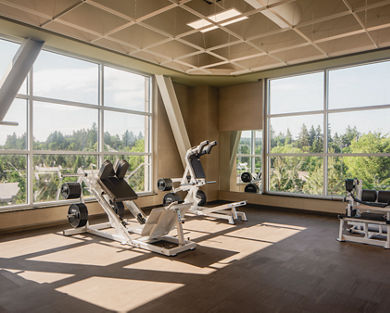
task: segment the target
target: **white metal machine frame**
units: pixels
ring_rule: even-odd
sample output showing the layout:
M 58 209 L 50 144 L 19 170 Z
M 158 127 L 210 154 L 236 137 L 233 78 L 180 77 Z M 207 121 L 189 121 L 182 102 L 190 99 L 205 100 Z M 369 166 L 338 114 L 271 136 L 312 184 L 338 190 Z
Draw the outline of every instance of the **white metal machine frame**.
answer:
M 389 250 L 390 246 L 390 203 L 381 203 L 364 201 L 362 185 L 362 181 L 355 179 L 346 181 L 347 191 L 347 195 L 345 199 L 348 203 L 345 215 L 339 215 L 340 220 L 338 241 L 347 241 L 367 244 L 384 247 Z
M 114 210 L 110 202 L 114 200 L 110 196 L 102 185 L 99 176 L 86 172 L 80 171 L 79 175 L 78 183 L 85 183 L 89 190 L 94 195 L 108 217 L 108 222 L 91 225 L 87 222 L 85 226 L 64 231 L 63 234 L 69 236 L 84 233 L 89 233 L 112 240 L 118 241 L 122 244 L 144 249 L 168 256 L 174 256 L 183 251 L 195 249 L 196 243 L 185 239 L 182 224 L 182 217 L 190 207 L 191 203 L 178 204 L 177 202 L 165 207 L 153 209 L 147 218 L 144 213 L 136 204 L 133 200 L 122 201 L 124 207 L 128 209 L 140 224 L 137 228 L 129 226 L 129 221 L 121 218 Z M 176 237 L 167 234 L 175 228 L 178 232 Z M 155 244 L 165 242 L 171 243 L 167 246 Z M 109 228 L 114 231 L 108 232 Z M 82 191 L 80 198 L 82 202 Z M 138 235 L 137 239 L 134 235 Z
M 184 201 L 185 204 L 192 204 L 188 212 L 188 213 L 200 216 L 206 216 L 221 219 L 226 219 L 231 224 L 235 224 L 235 222 L 239 217 L 243 221 L 247 221 L 246 214 L 237 210 L 237 208 L 246 205 L 246 201 L 242 201 L 211 207 L 205 207 L 199 204 L 200 203 L 205 202 L 198 196 L 200 192 L 204 194 L 200 187 L 210 183 L 215 183 L 215 181 L 206 181 L 203 169 L 199 159 L 202 155 L 210 153 L 212 148 L 218 143 L 215 141 L 204 141 L 198 145 L 187 150 L 185 157 L 185 161 L 186 165 L 184 173 L 181 178 L 164 179 L 158 180 L 180 185 L 176 187 L 171 186 L 166 189 L 161 189 L 166 191 L 171 189 L 174 194 L 180 191 L 187 192 Z M 160 185 L 159 188 L 161 190 Z

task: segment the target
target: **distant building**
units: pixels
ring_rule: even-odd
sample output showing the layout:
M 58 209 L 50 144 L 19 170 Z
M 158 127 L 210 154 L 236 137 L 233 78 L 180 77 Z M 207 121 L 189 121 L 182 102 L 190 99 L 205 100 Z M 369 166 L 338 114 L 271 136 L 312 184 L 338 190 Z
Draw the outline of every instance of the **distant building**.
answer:
M 20 189 L 17 182 L 13 183 L 0 183 L 0 203 L 10 203 L 14 201 Z

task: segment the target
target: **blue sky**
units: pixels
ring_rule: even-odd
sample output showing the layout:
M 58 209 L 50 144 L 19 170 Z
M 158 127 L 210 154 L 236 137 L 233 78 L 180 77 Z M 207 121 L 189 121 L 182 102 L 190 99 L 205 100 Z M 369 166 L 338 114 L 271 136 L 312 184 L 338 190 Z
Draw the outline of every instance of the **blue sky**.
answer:
M 34 95 L 65 100 L 81 102 L 92 104 L 98 104 L 98 64 L 64 56 L 42 50 L 33 66 Z M 74 130 L 90 128 L 93 123 L 98 123 L 98 110 L 74 107 L 48 103 L 35 102 L 33 113 L 34 126 L 33 131 L 34 138 L 43 142 L 52 131 L 58 130 L 65 134 L 71 134 Z M 145 77 L 125 71 L 105 67 L 104 105 L 141 111 L 145 110 Z M 107 112 L 104 120 L 105 131 L 109 131 L 112 135 L 121 135 L 127 130 L 137 134 L 144 133 L 145 120 L 143 116 L 129 115 L 112 112 Z M 26 102 L 17 98 L 6 115 L 5 120 L 19 122 L 19 126 L 0 126 L 0 144 L 4 144 L 7 136 L 14 132 L 19 136 L 26 131 Z M 19 46 L 20 45 L 0 39 L 0 77 L 4 77 Z M 21 89 L 25 94 L 26 88 L 25 84 Z

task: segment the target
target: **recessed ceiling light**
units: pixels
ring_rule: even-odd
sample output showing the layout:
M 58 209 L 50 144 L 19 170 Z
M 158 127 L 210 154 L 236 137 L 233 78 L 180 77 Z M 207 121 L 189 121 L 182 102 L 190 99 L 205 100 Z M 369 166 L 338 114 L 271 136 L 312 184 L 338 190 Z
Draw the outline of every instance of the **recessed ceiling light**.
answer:
M 220 23 L 226 20 L 233 18 L 233 17 L 241 15 L 241 14 L 242 13 L 235 9 L 229 9 L 231 10 L 224 11 L 220 13 L 209 16 L 207 18 L 214 22 L 218 24 L 219 22 L 221 26 L 224 26 L 241 21 L 248 18 L 249 17 L 243 16 L 239 17 L 235 19 L 230 20 L 223 23 Z M 195 29 L 199 29 L 209 25 L 212 25 L 212 23 L 205 19 L 200 19 L 193 22 L 186 24 L 189 26 Z M 214 25 L 212 26 L 211 26 L 201 30 L 202 33 L 210 31 L 218 28 L 218 26 Z

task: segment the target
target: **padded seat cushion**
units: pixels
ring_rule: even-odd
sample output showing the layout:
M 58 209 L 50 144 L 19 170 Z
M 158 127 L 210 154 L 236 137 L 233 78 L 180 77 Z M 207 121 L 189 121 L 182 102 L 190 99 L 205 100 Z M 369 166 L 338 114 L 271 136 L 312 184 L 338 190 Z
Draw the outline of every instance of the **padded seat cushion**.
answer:
M 124 179 L 118 179 L 117 177 L 113 176 L 112 177 L 108 177 L 104 179 L 98 179 L 98 182 L 106 193 L 107 193 L 112 200 L 116 202 L 131 200 L 134 200 L 138 198 L 137 194 L 134 191 L 127 183 Z

